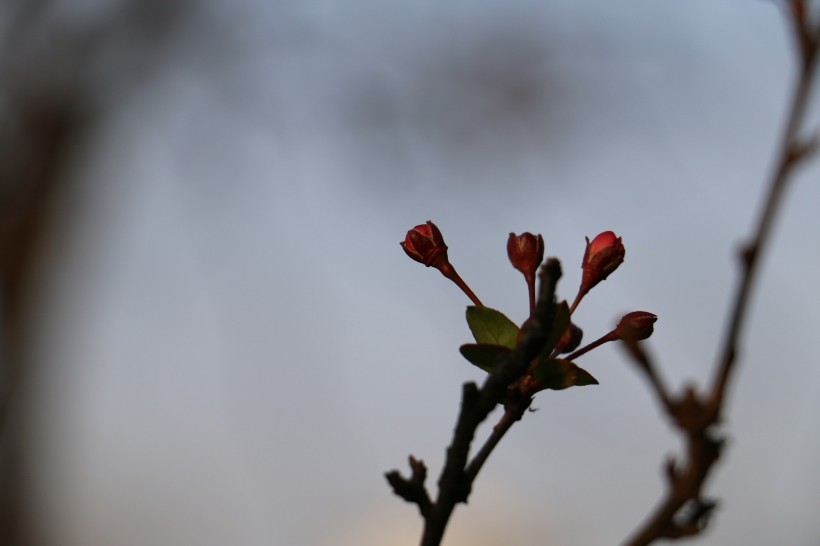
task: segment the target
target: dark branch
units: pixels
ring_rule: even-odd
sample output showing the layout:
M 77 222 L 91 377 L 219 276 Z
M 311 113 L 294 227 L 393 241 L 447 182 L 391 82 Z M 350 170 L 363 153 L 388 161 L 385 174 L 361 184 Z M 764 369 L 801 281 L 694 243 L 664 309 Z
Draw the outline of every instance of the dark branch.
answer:
M 393 471 L 386 474 L 387 479 L 396 494 L 409 502 L 417 504 L 425 520 L 422 546 L 439 546 L 453 510 L 458 503 L 466 503 L 471 491 L 473 481 L 489 455 L 512 424 L 521 418 L 531 402 L 531 398 L 518 398 L 508 402 L 505 414 L 473 461 L 468 465 L 469 451 L 478 427 L 487 417 L 509 394 L 509 387 L 526 373 L 532 360 L 541 352 L 555 319 L 555 289 L 562 272 L 557 259 L 551 258 L 541 267 L 538 299 L 533 314 L 522 326 L 520 339 L 513 351 L 496 366 L 480 388 L 470 381 L 463 386 L 461 405 L 451 444 L 447 449 L 445 464 L 438 482 L 439 490 L 435 502 L 431 503 L 423 485 L 426 472 L 421 463 L 415 465 L 411 457 L 412 476 L 408 479 Z
M 673 404 L 668 390 L 658 375 L 657 367 L 654 362 L 646 352 L 639 341 L 624 339 L 621 343 L 641 371 L 646 375 L 650 382 L 652 389 L 658 397 L 664 409 L 671 415 Z
M 394 470 L 385 474 L 386 478 L 396 495 L 409 502 L 417 504 L 422 516 L 426 516 L 431 505 L 431 501 L 424 484 L 427 474 L 427 468 L 423 461 L 415 458 L 411 455 L 408 459 L 412 474 L 409 479 L 402 476 L 398 470 Z
M 693 388 L 687 388 L 682 396 L 670 402 L 669 411 L 685 441 L 684 462 L 680 464 L 672 458 L 666 463 L 667 490 L 665 496 L 647 520 L 625 544 L 629 546 L 641 546 L 650 544 L 660 538 L 679 538 L 696 534 L 702 531 L 708 522 L 708 516 L 715 505 L 714 501 L 702 497 L 702 488 L 711 469 L 720 456 L 724 441 L 713 432 L 714 413 Z
M 521 419 L 527 409 L 531 406 L 533 398 L 522 398 L 508 405 L 502 417 L 494 427 L 492 432 L 482 447 L 477 453 L 466 469 L 466 476 L 469 482 L 473 482 L 489 456 L 497 445 L 514 423 Z
M 467 501 L 479 465 L 470 476 L 466 470 L 468 453 L 477 427 L 502 400 L 508 392 L 508 387 L 526 373 L 531 361 L 537 356 L 546 342 L 555 317 L 555 291 L 557 282 L 561 275 L 560 263 L 554 258 L 549 258 L 539 272 L 540 285 L 538 299 L 534 313 L 522 326 L 522 336 L 511 354 L 498 364 L 479 390 L 473 383 L 465 383 L 461 410 L 456 426 L 452 444 L 447 450 L 447 457 L 439 483 L 439 496 L 425 519 L 425 525 L 421 546 L 439 546 L 447 524 L 456 504 Z

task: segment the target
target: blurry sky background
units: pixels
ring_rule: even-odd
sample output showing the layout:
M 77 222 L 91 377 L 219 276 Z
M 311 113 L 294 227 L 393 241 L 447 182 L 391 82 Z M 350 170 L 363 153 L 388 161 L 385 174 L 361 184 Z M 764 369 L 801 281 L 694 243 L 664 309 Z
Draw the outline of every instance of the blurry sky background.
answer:
M 511 1 L 260 0 L 163 2 L 76 0 L 40 3 L 8 2 L 0 11 L 7 85 L 82 102 L 86 122 L 74 141 L 55 207 L 57 220 L 37 291 L 32 370 L 28 379 L 29 461 L 38 539 L 47 546 L 225 545 L 400 546 L 416 544 L 422 527 L 416 508 L 392 496 L 382 473 L 405 466 L 408 453 L 427 461 L 433 489 L 458 409 L 461 383 L 484 375 L 461 358 L 457 346 L 472 339 L 463 317 L 468 299 L 438 274 L 408 259 L 397 245 L 411 226 L 432 219 L 443 231 L 454 265 L 483 301 L 521 323 L 527 314 L 526 284 L 506 260 L 508 232 L 538 231 L 565 268 L 559 295 L 571 300 L 578 286 L 585 237 L 610 229 L 622 237 L 628 251 L 623 266 L 589 295 L 574 316 L 590 342 L 632 309 L 649 310 L 661 317 L 649 345 L 673 386 L 709 378 L 737 271 L 733 253 L 752 228 L 783 122 L 794 73 L 791 38 L 777 3 L 757 0 Z M 618 544 L 643 519 L 663 491 L 662 462 L 679 447 L 644 383 L 617 347 L 605 347 L 578 360 L 601 385 L 539 394 L 531 413 L 505 438 L 480 475 L 468 506 L 458 506 L 444 543 L 451 546 L 560 546 Z M 818 167 L 814 164 L 793 181 L 759 279 L 728 415 L 729 446 L 707 489 L 721 504 L 701 544 L 815 544 L 820 532 L 820 420 L 817 280 L 820 276 Z

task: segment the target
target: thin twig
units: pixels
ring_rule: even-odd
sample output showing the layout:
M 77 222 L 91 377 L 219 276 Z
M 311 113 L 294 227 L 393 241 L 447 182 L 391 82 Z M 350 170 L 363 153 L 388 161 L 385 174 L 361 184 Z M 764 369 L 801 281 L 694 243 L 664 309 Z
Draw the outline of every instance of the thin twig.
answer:
M 671 414 L 673 406 L 672 398 L 668 389 L 661 379 L 654 361 L 644 349 L 639 341 L 624 339 L 621 344 L 625 347 L 633 361 L 638 365 L 639 369 L 645 373 L 651 384 L 652 389 L 658 397 L 661 404 L 666 411 Z
M 508 406 L 498 423 L 494 427 L 492 432 L 476 455 L 468 465 L 465 472 L 468 481 L 473 482 L 489 456 L 497 445 L 514 423 L 521 419 L 524 414 L 533 402 L 533 398 L 522 398 L 522 399 Z
M 432 504 L 428 493 L 424 484 L 427 474 L 427 468 L 423 461 L 417 459 L 411 455 L 408 459 L 409 464 L 412 473 L 410 478 L 405 478 L 396 470 L 385 473 L 385 476 L 396 495 L 411 503 L 417 504 L 420 512 L 423 517 L 427 514 Z
M 815 150 L 813 146 L 806 146 L 799 136 L 800 126 L 806 111 L 817 64 L 818 41 L 815 37 L 812 41 L 812 48 L 802 53 L 801 71 L 793 96 L 789 115 L 784 134 L 777 166 L 769 186 L 768 194 L 752 240 L 742 251 L 742 276 L 735 294 L 728 331 L 725 337 L 711 395 L 714 408 L 718 411 L 722 404 L 733 369 L 741 332 L 744 325 L 749 298 L 758 269 L 759 259 L 765 248 L 771 233 L 771 228 L 788 182 L 796 166 Z

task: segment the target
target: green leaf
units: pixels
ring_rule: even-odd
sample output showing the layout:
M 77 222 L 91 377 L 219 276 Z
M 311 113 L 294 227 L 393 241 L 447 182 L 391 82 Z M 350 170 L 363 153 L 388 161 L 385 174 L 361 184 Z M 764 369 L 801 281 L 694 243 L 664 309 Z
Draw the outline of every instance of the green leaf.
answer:
M 598 384 L 598 381 L 589 373 L 568 360 L 541 358 L 535 368 L 534 376 L 543 389 L 561 390 L 574 386 L 583 386 L 587 385 Z
M 496 364 L 503 358 L 507 356 L 511 353 L 511 349 L 503 346 L 491 344 L 465 344 L 460 347 L 460 353 L 471 363 L 489 373 L 493 370 Z
M 519 328 L 501 312 L 487 307 L 469 306 L 466 312 L 466 318 L 471 331 L 478 344 L 498 345 L 512 349 L 516 344 Z
M 569 308 L 566 299 L 556 305 L 554 322 L 549 334 L 548 339 L 541 354 L 544 357 L 548 357 L 555 347 L 567 328 L 570 322 L 570 315 Z

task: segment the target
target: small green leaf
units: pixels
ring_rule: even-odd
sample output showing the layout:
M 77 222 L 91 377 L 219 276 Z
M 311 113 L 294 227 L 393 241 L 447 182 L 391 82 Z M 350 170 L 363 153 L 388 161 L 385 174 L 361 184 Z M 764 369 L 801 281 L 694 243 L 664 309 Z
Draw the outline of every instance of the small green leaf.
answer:
M 534 376 L 543 389 L 561 390 L 574 386 L 583 386 L 587 385 L 598 384 L 598 381 L 589 373 L 568 360 L 541 358 L 535 368 Z
M 490 344 L 465 344 L 460 347 L 460 353 L 471 363 L 489 373 L 491 373 L 497 363 L 503 358 L 510 354 L 511 349 L 503 346 Z
M 566 300 L 556 304 L 555 318 L 546 343 L 540 356 L 548 357 L 555 347 L 567 328 L 570 322 L 570 318 L 569 307 Z
M 466 313 L 466 318 L 471 331 L 478 344 L 498 345 L 512 349 L 516 344 L 519 328 L 501 312 L 487 307 L 469 306 Z

